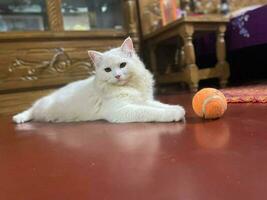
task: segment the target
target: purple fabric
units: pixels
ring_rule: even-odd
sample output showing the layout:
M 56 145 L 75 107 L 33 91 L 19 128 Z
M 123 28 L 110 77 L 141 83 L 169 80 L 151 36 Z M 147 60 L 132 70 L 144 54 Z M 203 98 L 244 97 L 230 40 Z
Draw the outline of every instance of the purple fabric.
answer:
M 226 42 L 227 50 L 230 51 L 251 46 L 263 44 L 267 44 L 267 4 L 254 10 L 246 12 L 242 15 L 235 18 L 231 19 L 228 25 L 226 33 Z M 213 34 L 209 34 L 195 40 L 196 51 L 200 53 L 200 55 L 207 54 L 214 54 L 215 50 L 215 46 L 216 38 L 214 32 Z
M 242 15 L 232 19 L 229 24 L 228 27 L 226 35 L 227 48 L 230 50 L 233 50 L 251 46 L 267 43 L 267 5 L 261 7 L 251 11 L 249 11 Z

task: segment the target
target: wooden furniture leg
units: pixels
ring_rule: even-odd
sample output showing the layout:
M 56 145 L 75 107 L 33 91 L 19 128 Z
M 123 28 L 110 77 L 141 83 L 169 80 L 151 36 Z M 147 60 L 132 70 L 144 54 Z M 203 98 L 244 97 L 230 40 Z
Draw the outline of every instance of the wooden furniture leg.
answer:
M 198 87 L 199 77 L 198 68 L 196 64 L 195 54 L 195 50 L 192 41 L 193 34 L 194 32 L 194 28 L 192 25 L 188 24 L 183 24 L 185 25 L 182 25 L 180 30 L 179 30 L 184 42 L 184 47 L 185 71 L 186 81 L 189 85 L 191 91 L 197 91 Z
M 216 50 L 217 60 L 216 68 L 219 73 L 220 85 L 221 87 L 225 87 L 227 85 L 228 79 L 230 75 L 230 71 L 228 62 L 226 60 L 226 54 L 225 41 L 224 37 L 225 37 L 226 26 L 224 25 L 220 25 L 218 28 L 217 33 Z

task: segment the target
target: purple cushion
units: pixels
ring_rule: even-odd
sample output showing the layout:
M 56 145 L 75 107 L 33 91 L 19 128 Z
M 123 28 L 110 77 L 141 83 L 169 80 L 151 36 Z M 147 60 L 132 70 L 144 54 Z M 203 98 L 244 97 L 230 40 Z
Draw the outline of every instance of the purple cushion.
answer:
M 226 33 L 226 42 L 227 50 L 230 51 L 251 46 L 263 44 L 267 44 L 267 4 L 254 10 L 247 12 L 240 16 L 231 19 L 228 25 Z M 214 33 L 208 34 L 202 37 L 195 40 L 195 44 L 196 52 L 200 55 L 211 54 L 215 54 L 215 47 L 216 37 Z
M 267 5 L 265 5 L 254 10 L 250 11 L 247 12 L 242 15 L 232 19 L 228 25 L 228 29 L 226 35 L 227 47 L 230 51 L 231 50 L 247 47 L 267 43 Z

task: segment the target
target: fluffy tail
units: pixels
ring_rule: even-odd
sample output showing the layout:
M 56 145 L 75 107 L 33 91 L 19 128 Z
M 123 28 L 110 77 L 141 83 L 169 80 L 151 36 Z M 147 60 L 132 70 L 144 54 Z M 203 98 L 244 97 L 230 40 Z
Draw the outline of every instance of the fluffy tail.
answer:
M 18 123 L 24 123 L 33 119 L 32 113 L 32 109 L 31 108 L 29 109 L 14 116 L 13 116 L 12 120 L 13 118 L 13 122 Z

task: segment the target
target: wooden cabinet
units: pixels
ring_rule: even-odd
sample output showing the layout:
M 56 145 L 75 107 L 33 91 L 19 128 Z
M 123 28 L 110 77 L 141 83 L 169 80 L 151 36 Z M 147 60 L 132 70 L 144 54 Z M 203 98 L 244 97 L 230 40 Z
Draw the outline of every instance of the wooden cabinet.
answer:
M 1 1 L 0 6 L 0 115 L 12 114 L 28 107 L 34 100 L 56 88 L 70 82 L 88 77 L 92 73 L 93 69 L 87 54 L 88 49 L 103 51 L 120 45 L 127 36 L 131 36 L 137 49 L 139 49 L 139 36 L 137 21 L 136 0 L 29 0 L 27 1 Z

